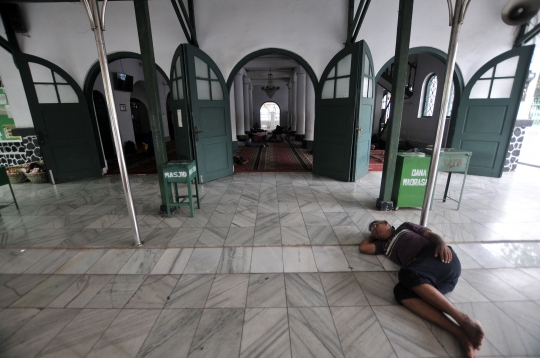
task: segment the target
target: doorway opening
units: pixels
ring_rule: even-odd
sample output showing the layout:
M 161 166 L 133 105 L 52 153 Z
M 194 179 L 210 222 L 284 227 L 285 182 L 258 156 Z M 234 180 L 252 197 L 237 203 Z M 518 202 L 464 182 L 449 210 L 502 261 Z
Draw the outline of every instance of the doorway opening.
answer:
M 144 174 L 157 173 L 154 151 L 147 148 L 148 144 L 153 148 L 153 143 L 147 101 L 143 70 L 140 55 L 127 53 L 120 53 L 109 56 L 109 67 L 113 81 L 113 94 L 115 102 L 119 128 L 128 174 Z M 107 174 L 119 174 L 119 170 L 114 141 L 111 129 L 107 106 L 104 95 L 104 90 L 99 65 L 95 64 L 91 69 L 85 83 L 85 93 L 90 92 L 94 108 L 91 113 L 95 115 L 95 120 L 98 127 L 104 161 L 102 166 L 107 168 Z M 158 81 L 158 87 L 163 124 L 163 133 L 166 144 L 168 156 L 174 156 L 174 142 L 171 142 L 166 104 L 169 92 L 168 79 L 164 72 L 157 68 L 156 73 Z M 128 83 L 121 86 L 116 80 L 118 74 L 126 75 Z
M 238 141 L 238 148 L 234 154 L 248 160 L 247 164 L 235 164 L 235 172 L 311 172 L 313 164 L 312 144 L 315 121 L 315 97 L 317 78 L 309 65 L 299 56 L 288 51 L 277 49 L 265 49 L 253 53 L 247 56 L 236 65 L 230 75 L 227 84 L 230 89 L 231 103 L 234 104 L 232 120 L 236 126 L 236 133 L 233 133 L 233 141 Z
M 446 69 L 446 55 L 440 51 L 433 49 L 420 47 L 410 50 L 408 59 L 403 111 L 398 150 L 402 151 L 422 149 L 434 142 L 438 124 L 438 115 L 441 105 L 443 88 L 442 84 Z M 373 119 L 373 132 L 369 167 L 369 171 L 382 171 L 385 145 L 388 135 L 386 131 L 387 125 L 394 99 L 392 95 L 392 79 L 394 70 L 393 57 L 382 67 L 376 77 L 375 105 Z M 447 118 L 443 146 L 446 144 L 449 128 L 458 106 L 463 84 L 459 69 L 456 65 L 449 103 L 446 112 Z
M 275 130 L 276 126 L 280 126 L 280 109 L 276 102 L 266 102 L 261 106 L 260 111 L 260 129 L 269 130 Z

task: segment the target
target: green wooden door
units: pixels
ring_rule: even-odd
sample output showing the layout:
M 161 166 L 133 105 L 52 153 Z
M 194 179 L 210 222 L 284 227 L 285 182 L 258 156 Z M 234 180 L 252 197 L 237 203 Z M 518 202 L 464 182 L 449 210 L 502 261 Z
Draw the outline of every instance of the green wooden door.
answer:
M 313 173 L 344 181 L 354 181 L 367 172 L 367 165 L 369 161 L 369 152 L 373 103 L 373 89 L 369 90 L 369 84 L 365 85 L 365 98 L 362 92 L 364 79 L 368 83 L 373 83 L 373 71 L 371 57 L 367 45 L 364 41 L 360 41 L 342 50 L 332 59 L 324 70 L 316 96 L 316 116 L 314 146 L 314 162 Z M 364 75 L 364 58 L 369 60 L 367 76 Z
M 56 183 L 72 181 L 102 175 L 98 149 L 95 139 L 94 127 L 92 125 L 85 96 L 76 82 L 64 71 L 59 67 L 48 61 L 31 55 L 19 54 L 16 59 L 20 71 L 41 150 L 47 169 L 52 171 Z
M 179 159 L 196 159 L 200 182 L 205 182 L 233 174 L 232 147 L 229 101 L 228 93 L 225 81 L 219 69 L 212 59 L 201 50 L 191 45 L 183 44 L 176 50 L 171 71 L 171 88 L 173 88 L 172 105 L 173 117 L 175 125 L 176 146 Z
M 453 131 L 450 147 L 471 151 L 472 155 L 468 173 L 474 175 L 493 177 L 501 177 L 507 150 L 512 135 L 525 81 L 528 75 L 529 66 L 533 54 L 534 46 L 527 46 L 511 50 L 496 57 L 488 62 L 475 73 L 464 89 L 455 123 L 452 127 Z
M 361 78 L 359 82 L 358 101 L 357 124 L 355 130 L 355 135 L 356 149 L 354 152 L 356 157 L 354 174 L 352 181 L 357 180 L 368 173 L 372 130 L 372 125 L 374 105 L 374 73 L 372 56 L 367 43 L 361 40 L 361 53 L 362 63 L 359 68 L 362 72 L 359 75 Z

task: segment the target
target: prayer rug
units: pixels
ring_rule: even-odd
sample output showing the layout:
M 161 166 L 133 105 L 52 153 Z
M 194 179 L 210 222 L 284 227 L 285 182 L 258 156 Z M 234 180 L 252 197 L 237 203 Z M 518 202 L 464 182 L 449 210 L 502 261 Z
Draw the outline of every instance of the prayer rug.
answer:
M 384 150 L 371 150 L 370 153 L 369 167 L 369 171 L 382 171 L 383 169 L 384 157 Z
M 235 172 L 311 172 L 313 164 L 313 156 L 310 150 L 302 148 L 302 142 L 292 141 L 287 141 L 283 142 L 269 142 L 269 147 L 241 147 L 235 151 L 235 154 L 247 159 L 249 163 L 242 165 L 235 165 Z

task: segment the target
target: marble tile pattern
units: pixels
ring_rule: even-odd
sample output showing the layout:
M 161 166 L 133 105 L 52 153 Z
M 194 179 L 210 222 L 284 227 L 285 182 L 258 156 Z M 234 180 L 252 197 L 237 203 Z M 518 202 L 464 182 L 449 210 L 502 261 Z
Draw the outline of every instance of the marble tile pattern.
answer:
M 457 357 L 465 355 L 455 337 L 399 306 L 393 295 L 399 267 L 382 256 L 359 255 L 357 244 L 368 234 L 365 226 L 374 219 L 385 219 L 395 226 L 405 221 L 419 221 L 419 210 L 403 208 L 394 212 L 378 212 L 374 204 L 379 194 L 380 174 L 371 172 L 354 183 L 344 183 L 306 173 L 237 174 L 201 185 L 201 207 L 192 219 L 183 207 L 169 219 L 156 213 L 160 200 L 156 176 L 132 176 L 132 190 L 144 247 L 135 249 L 120 180 L 113 176 L 49 186 L 26 184 L 13 186 L 22 208 L 16 210 L 13 205 L 0 207 L 0 357 L 257 357 Z M 540 245 L 537 238 L 540 203 L 537 168 L 523 168 L 497 179 L 468 176 L 460 211 L 451 203 L 435 203 L 428 225 L 452 245 L 462 264 L 462 275 L 454 291 L 446 295 L 456 307 L 482 322 L 487 332 L 479 357 L 536 357 L 540 349 Z M 442 195 L 446 178 L 438 178 L 437 195 Z M 459 192 L 459 179 L 449 187 L 452 194 Z M 11 193 L 0 187 L 0 203 Z

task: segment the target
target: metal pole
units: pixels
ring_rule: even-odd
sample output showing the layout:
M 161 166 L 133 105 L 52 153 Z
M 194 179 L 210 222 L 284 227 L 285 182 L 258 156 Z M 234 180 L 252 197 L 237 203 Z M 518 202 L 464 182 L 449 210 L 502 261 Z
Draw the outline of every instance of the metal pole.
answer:
M 100 16 L 100 11 L 98 5 L 97 0 L 81 0 L 87 11 L 93 31 L 95 35 L 97 49 L 104 87 L 114 141 L 124 190 L 126 198 L 126 202 L 132 225 L 133 234 L 136 246 L 143 246 L 140 238 L 130 186 L 128 175 L 125 163 L 121 139 L 118 124 L 112 88 L 109 73 L 108 64 L 106 56 L 105 44 L 102 32 L 104 27 L 101 19 L 104 19 L 105 2 L 102 9 L 102 16 Z
M 451 0 L 448 0 L 451 25 L 452 27 L 450 40 L 449 44 L 447 66 L 441 104 L 439 112 L 439 121 L 432 156 L 431 163 L 421 215 L 420 225 L 426 226 L 428 220 L 430 205 L 433 195 L 442 142 L 445 126 L 446 116 L 455 65 L 458 43 L 458 39 L 460 28 L 464 18 L 470 0 L 456 0 L 454 13 L 452 17 Z

